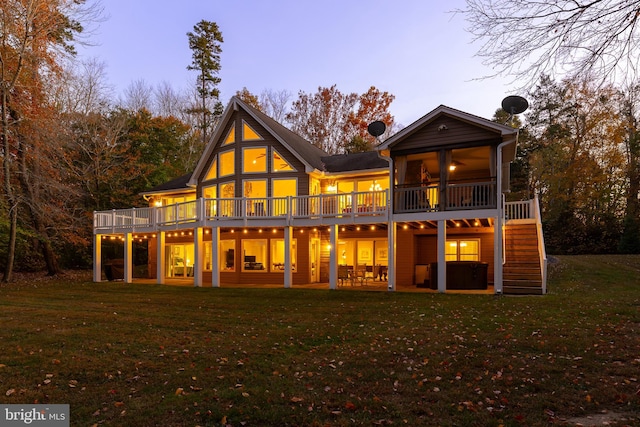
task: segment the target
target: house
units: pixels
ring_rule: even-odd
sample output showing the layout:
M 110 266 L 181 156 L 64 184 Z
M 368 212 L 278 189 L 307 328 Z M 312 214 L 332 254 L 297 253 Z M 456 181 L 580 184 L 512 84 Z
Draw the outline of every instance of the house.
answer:
M 477 289 L 497 293 L 546 293 L 546 259 L 537 200 L 505 202 L 509 181 L 509 165 L 515 156 L 518 130 L 445 106 L 438 107 L 367 153 L 328 155 L 276 121 L 238 99 L 232 98 L 211 140 L 193 172 L 145 192 L 149 207 L 94 212 L 94 282 L 102 281 L 110 264 L 102 248 L 107 241 L 123 242 L 122 277 L 126 282 L 134 281 L 133 244 L 136 239 L 147 246 L 146 277 L 162 284 L 175 279 L 192 280 L 195 286 L 223 286 L 227 284 L 277 284 L 287 287 L 312 283 L 327 283 L 330 289 L 357 284 L 383 285 L 389 290 L 417 286 L 441 292 L 459 289 Z

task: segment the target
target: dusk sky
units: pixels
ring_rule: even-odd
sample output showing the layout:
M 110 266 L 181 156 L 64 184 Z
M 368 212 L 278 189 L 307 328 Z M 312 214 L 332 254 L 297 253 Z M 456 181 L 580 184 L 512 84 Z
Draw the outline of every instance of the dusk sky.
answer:
M 153 86 L 166 80 L 177 90 L 193 84 L 196 72 L 185 69 L 192 62 L 186 34 L 202 19 L 217 22 L 223 36 L 220 79 L 221 100 L 225 106 L 229 98 L 244 87 L 256 95 L 266 89 L 290 91 L 295 99 L 299 90 L 314 94 L 320 86 L 336 85 L 341 92 L 364 93 L 371 85 L 396 96 L 390 108 L 398 124 L 405 126 L 442 104 L 490 119 L 505 96 L 514 94 L 509 76 L 479 81 L 473 80 L 491 73 L 474 55 L 480 47 L 464 29 L 467 25 L 462 16 L 451 13 L 454 9 L 464 7 L 464 0 L 332 0 L 316 1 L 294 0 L 180 0 L 103 0 L 105 19 L 90 37 L 95 46 L 79 49 L 81 58 L 95 58 L 105 63 L 109 82 L 118 97 L 133 81 L 142 80 Z

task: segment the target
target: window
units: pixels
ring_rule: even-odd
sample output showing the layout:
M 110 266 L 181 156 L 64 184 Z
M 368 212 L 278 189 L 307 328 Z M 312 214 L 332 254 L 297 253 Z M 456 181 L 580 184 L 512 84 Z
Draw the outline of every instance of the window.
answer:
M 445 256 L 446 261 L 479 261 L 479 240 L 447 240 Z
M 285 267 L 285 257 L 284 253 L 285 247 L 285 241 L 281 239 L 271 239 L 271 271 L 274 272 L 284 271 Z M 296 239 L 293 239 L 291 245 L 291 251 L 290 260 L 293 271 L 296 271 L 297 252 Z
M 219 204 L 218 209 L 221 216 L 225 216 L 229 217 L 234 216 L 239 216 L 240 212 L 236 214 L 235 207 L 235 200 L 233 199 L 235 196 L 235 184 L 231 182 L 220 184 L 220 198 L 223 199 L 218 201 Z
M 243 180 L 244 190 L 244 197 L 250 199 L 245 201 L 246 205 L 246 211 L 247 215 L 262 216 L 267 216 L 267 180 Z
M 205 211 L 208 216 L 215 216 L 217 212 L 217 185 L 211 185 L 209 186 L 203 187 L 203 196 L 205 199 Z
M 205 177 L 205 181 L 217 178 L 217 156 L 214 156 L 213 160 L 209 169 Z
M 287 213 L 287 201 L 285 198 L 288 196 L 297 196 L 297 179 L 272 179 L 272 196 L 277 199 L 273 201 L 273 215 L 283 215 Z
M 231 271 L 235 271 L 235 240 L 221 240 L 220 243 L 220 270 L 228 272 Z
M 242 241 L 242 250 L 243 258 L 242 271 L 264 271 L 267 263 L 267 240 L 248 239 Z
M 226 137 L 222 144 L 222 146 L 230 144 L 235 142 L 235 127 L 232 127 Z
M 286 160 L 274 149 L 272 149 L 272 172 L 280 172 L 295 171 L 296 169 Z
M 255 131 L 245 122 L 243 122 L 243 132 L 242 139 L 243 141 L 262 140 L 262 137 Z
M 220 160 L 220 167 L 219 176 L 224 176 L 233 175 L 235 172 L 235 153 L 232 149 L 228 151 L 222 152 L 219 154 Z
M 261 147 L 257 148 L 243 148 L 243 173 L 263 173 L 267 172 L 267 151 L 266 147 Z
M 203 270 L 206 271 L 211 271 L 212 269 L 212 242 L 206 241 L 208 242 L 204 242 L 204 266 Z

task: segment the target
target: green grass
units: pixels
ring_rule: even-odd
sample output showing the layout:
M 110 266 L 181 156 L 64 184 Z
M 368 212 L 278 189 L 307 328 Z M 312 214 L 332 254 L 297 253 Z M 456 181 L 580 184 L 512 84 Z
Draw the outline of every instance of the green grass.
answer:
M 71 425 L 174 426 L 331 426 L 372 425 L 517 426 L 573 425 L 569 419 L 606 412 L 619 414 L 609 425 L 640 425 L 640 256 L 561 257 L 551 268 L 547 296 L 510 297 L 282 289 L 218 289 L 56 280 L 13 284 L 0 286 L 0 403 L 69 403 L 71 410 Z

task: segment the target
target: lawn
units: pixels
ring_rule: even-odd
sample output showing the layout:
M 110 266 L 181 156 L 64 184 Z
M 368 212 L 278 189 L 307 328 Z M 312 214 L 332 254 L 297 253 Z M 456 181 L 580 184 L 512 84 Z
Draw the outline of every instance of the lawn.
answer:
M 563 256 L 551 265 L 547 296 L 515 297 L 285 289 L 217 289 L 62 280 L 43 280 L 0 285 L 0 403 L 69 403 L 72 426 L 340 426 L 367 425 L 512 426 L 585 425 L 601 417 L 611 425 L 640 426 L 640 256 Z

